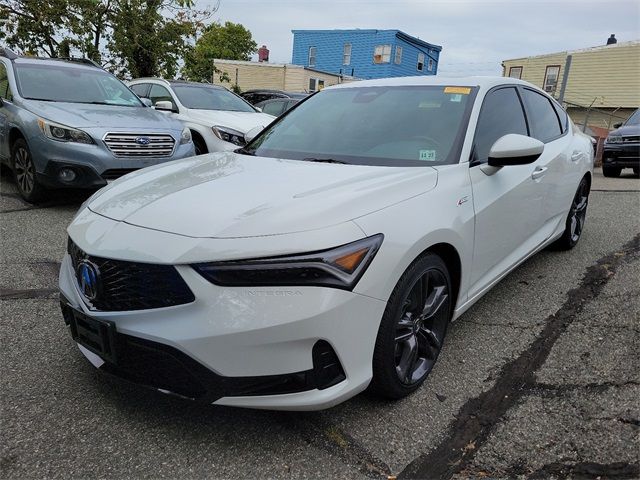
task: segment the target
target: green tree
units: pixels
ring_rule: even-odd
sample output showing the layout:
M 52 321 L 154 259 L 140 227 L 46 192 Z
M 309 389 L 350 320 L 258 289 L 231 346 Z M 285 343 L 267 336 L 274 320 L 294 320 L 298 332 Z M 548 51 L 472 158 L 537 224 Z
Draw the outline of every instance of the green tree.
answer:
M 194 47 L 186 53 L 183 74 L 186 78 L 195 81 L 212 81 L 213 76 L 217 71 L 214 66 L 214 59 L 250 60 L 251 56 L 257 49 L 257 44 L 253 39 L 250 31 L 246 29 L 243 25 L 225 21 L 224 25 L 213 23 L 204 28 L 201 35 L 197 39 Z

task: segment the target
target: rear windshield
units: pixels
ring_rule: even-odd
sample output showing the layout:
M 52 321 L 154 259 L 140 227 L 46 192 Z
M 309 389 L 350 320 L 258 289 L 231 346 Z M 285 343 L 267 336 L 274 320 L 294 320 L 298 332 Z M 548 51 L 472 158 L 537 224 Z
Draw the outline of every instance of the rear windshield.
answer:
M 22 97 L 26 99 L 49 101 L 134 107 L 144 107 L 140 100 L 121 82 L 109 73 L 97 68 L 77 68 L 67 65 L 56 66 L 49 64 L 15 64 L 15 71 L 18 89 Z
M 251 112 L 255 113 L 255 109 L 250 106 L 246 101 L 225 89 L 218 88 L 214 88 L 204 85 L 173 85 L 173 90 L 182 104 L 187 108 L 194 109 Z
M 319 160 L 368 165 L 413 166 L 439 165 L 459 162 L 460 147 L 476 92 L 473 87 L 410 86 L 359 87 L 353 87 L 324 90 L 314 95 L 286 114 L 264 131 L 241 152 L 260 156 L 301 160 Z

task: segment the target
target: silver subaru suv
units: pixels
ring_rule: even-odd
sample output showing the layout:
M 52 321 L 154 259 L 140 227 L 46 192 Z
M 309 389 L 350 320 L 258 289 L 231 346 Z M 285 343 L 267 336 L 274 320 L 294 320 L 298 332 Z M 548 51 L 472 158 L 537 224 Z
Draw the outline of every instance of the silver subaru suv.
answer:
M 89 60 L 49 59 L 19 56 L 7 49 L 0 49 L 0 162 L 7 165 L 14 173 L 19 192 L 26 201 L 35 202 L 45 197 L 49 189 L 70 188 L 96 189 L 121 176 L 140 168 L 195 155 L 190 132 L 182 123 L 154 110 L 141 100 L 118 79 Z

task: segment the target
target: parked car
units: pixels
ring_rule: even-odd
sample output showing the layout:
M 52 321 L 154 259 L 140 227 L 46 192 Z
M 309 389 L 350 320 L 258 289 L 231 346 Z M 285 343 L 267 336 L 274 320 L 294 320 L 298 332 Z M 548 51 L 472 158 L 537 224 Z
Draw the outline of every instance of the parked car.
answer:
M 68 249 L 61 266 L 60 283 L 63 316 L 82 352 L 97 367 L 160 390 L 221 405 L 298 410 L 328 408 L 368 388 L 384 397 L 400 398 L 416 390 L 430 373 L 441 350 L 449 322 L 458 317 L 519 264 L 548 245 L 570 250 L 579 240 L 584 227 L 593 167 L 593 152 L 589 138 L 575 128 L 556 100 L 530 84 L 516 79 L 474 77 L 448 80 L 437 77 L 408 77 L 357 82 L 326 88 L 271 124 L 241 150 L 200 157 L 136 173 L 105 188 L 91 198 L 70 225 Z
M 194 148 L 189 131 L 181 123 L 153 110 L 143 103 L 118 79 L 89 60 L 83 61 L 19 57 L 11 51 L 3 50 L 0 57 L 0 161 L 13 170 L 20 195 L 30 203 L 46 197 L 47 189 L 72 188 L 99 188 L 111 180 L 140 168 L 194 155 Z
M 267 100 L 278 98 L 287 98 L 300 100 L 306 98 L 309 94 L 305 93 L 287 92 L 282 90 L 266 89 L 257 89 L 253 90 L 248 90 L 240 94 L 245 100 L 254 105 Z
M 281 115 L 287 111 L 295 105 L 300 102 L 300 99 L 282 98 L 272 99 L 263 101 L 256 104 L 255 106 L 261 109 L 264 113 L 272 115 L 276 117 Z
M 608 177 L 619 177 L 623 168 L 632 168 L 636 175 L 640 175 L 640 109 L 636 109 L 634 113 L 623 123 L 615 125 L 616 129 L 609 133 L 604 143 L 602 162 L 603 174 Z
M 155 78 L 141 78 L 129 82 L 130 88 L 141 98 L 149 99 L 156 110 L 168 113 L 171 117 L 181 121 L 191 132 L 197 155 L 213 152 L 232 150 L 245 145 L 245 134 L 259 126 L 260 130 L 273 121 L 273 116 L 261 113 L 239 96 L 221 86 L 200 83 L 180 81 L 171 81 Z

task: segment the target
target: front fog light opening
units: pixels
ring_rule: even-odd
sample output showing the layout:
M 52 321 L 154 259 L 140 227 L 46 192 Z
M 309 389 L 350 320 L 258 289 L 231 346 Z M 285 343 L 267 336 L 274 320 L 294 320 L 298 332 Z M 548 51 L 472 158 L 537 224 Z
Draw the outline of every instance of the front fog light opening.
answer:
M 75 181 L 77 179 L 78 175 L 74 169 L 70 167 L 62 167 L 58 172 L 58 176 L 59 180 L 65 183 L 71 183 Z
M 319 340 L 315 344 L 312 351 L 313 367 L 316 388 L 320 390 L 326 389 L 339 383 L 346 379 L 346 376 L 343 368 L 335 351 L 327 341 L 323 340 Z

